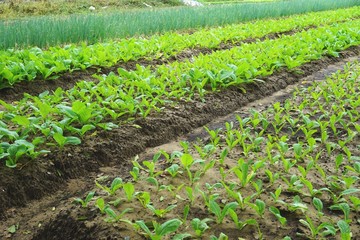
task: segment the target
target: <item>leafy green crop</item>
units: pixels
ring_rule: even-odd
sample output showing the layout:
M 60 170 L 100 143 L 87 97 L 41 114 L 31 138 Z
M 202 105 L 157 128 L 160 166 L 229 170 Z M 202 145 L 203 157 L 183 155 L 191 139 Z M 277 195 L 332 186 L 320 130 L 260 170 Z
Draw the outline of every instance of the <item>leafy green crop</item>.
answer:
M 16 50 L 12 49 L 0 52 L 0 89 L 13 86 L 16 82 L 26 80 L 30 81 L 36 78 L 49 79 L 57 78 L 62 72 L 73 71 L 79 69 L 85 69 L 92 66 L 101 66 L 106 67 L 111 66 L 120 61 L 126 62 L 130 60 L 136 60 L 142 57 L 148 56 L 148 58 L 159 58 L 172 56 L 186 49 L 198 47 L 215 48 L 224 42 L 229 42 L 236 43 L 248 38 L 260 38 L 271 33 L 284 32 L 296 29 L 302 29 L 312 26 L 318 26 L 346 20 L 352 17 L 356 17 L 360 15 L 358 6 L 347 9 L 341 9 L 334 11 L 328 11 L 316 13 L 309 13 L 285 18 L 260 20 L 253 22 L 203 30 L 199 30 L 192 34 L 166 33 L 162 35 L 156 35 L 149 38 L 133 38 L 88 45 L 84 43 L 77 45 L 67 45 L 64 47 L 50 47 L 49 50 L 43 50 L 37 47 L 23 50 Z M 235 77 L 234 72 L 230 70 L 223 69 L 219 75 L 210 71 L 207 72 L 208 76 L 212 78 L 215 85 L 219 81 L 230 76 Z M 285 60 L 289 66 L 293 64 L 298 64 L 290 57 Z M 280 66 L 284 63 L 278 62 L 277 65 Z M 249 77 L 250 72 L 246 73 Z M 337 54 L 333 50 L 332 53 Z

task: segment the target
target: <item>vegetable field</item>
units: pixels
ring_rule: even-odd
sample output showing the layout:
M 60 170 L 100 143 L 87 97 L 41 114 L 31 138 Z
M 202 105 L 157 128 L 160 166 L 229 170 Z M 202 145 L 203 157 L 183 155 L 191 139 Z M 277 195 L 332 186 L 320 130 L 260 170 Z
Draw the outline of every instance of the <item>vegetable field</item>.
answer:
M 0 55 L 0 239 L 285 239 L 358 239 L 360 235 L 360 145 L 359 141 L 360 121 L 360 6 L 306 13 L 278 18 L 262 19 L 222 26 L 167 32 L 160 34 L 91 43 L 77 43 L 44 47 L 6 48 Z

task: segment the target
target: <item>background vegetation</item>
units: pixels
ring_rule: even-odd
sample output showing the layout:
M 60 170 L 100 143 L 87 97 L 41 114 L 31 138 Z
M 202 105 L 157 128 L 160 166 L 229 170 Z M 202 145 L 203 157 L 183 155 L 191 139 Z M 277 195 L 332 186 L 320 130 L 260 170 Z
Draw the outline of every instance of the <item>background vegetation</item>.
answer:
M 23 17 L 44 15 L 65 14 L 84 13 L 89 12 L 89 7 L 94 6 L 97 12 L 105 12 L 111 10 L 119 10 L 139 8 L 162 7 L 177 6 L 182 5 L 181 0 L 145 0 L 147 1 L 139 0 L 35 0 L 31 1 L 19 0 L 8 0 L 2 1 L 0 0 L 0 19 L 6 19 Z

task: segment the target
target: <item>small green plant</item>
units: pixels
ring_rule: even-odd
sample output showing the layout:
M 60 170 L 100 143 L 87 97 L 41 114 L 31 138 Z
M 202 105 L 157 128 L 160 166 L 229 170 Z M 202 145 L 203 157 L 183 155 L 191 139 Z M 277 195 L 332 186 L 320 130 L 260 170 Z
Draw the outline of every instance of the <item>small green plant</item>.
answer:
M 240 190 L 236 190 L 234 189 L 235 185 L 226 185 L 224 182 L 222 183 L 229 197 L 233 198 L 238 204 L 238 205 L 241 210 L 245 210 L 245 209 L 253 198 L 257 195 L 257 193 L 244 197 L 242 195 Z
M 152 231 L 151 232 L 148 226 L 143 220 L 139 221 L 136 221 L 135 224 L 139 227 L 145 232 L 144 234 L 152 240 L 160 240 L 164 239 L 165 236 L 170 234 L 174 232 L 179 228 L 182 223 L 182 221 L 178 219 L 172 219 L 167 221 L 160 225 L 157 221 L 152 221 L 152 223 L 154 230 Z
M 116 191 L 122 187 L 123 186 L 123 182 L 121 178 L 118 177 L 114 179 L 111 184 L 110 187 L 105 186 L 100 184 L 99 182 L 95 180 L 95 182 L 96 186 L 106 192 L 110 195 L 114 195 Z
M 180 168 L 178 164 L 172 164 L 171 166 L 166 169 L 166 170 L 173 178 L 176 177 L 177 174 L 182 173 L 182 171 L 179 171 Z
M 131 224 L 132 224 L 131 221 L 122 218 L 125 214 L 132 211 L 134 209 L 128 208 L 124 209 L 120 214 L 117 214 L 110 206 L 106 206 L 104 210 L 104 211 L 108 217 L 108 218 L 105 219 L 106 222 L 120 222 L 118 221 L 125 222 Z
M 134 199 L 135 195 L 135 189 L 134 184 L 130 183 L 132 182 L 128 182 L 124 184 L 122 185 L 124 186 L 122 186 L 126 196 L 128 202 L 130 202 Z
M 59 146 L 61 148 L 62 148 L 66 145 L 77 145 L 81 143 L 81 140 L 79 138 L 72 136 L 68 136 L 70 137 L 63 136 L 63 134 L 59 132 L 57 132 L 53 134 L 53 137 L 56 142 Z
M 203 160 L 194 160 L 192 156 L 193 155 L 187 154 L 183 154 L 180 159 L 180 161 L 182 165 L 185 169 L 188 175 L 191 185 L 196 181 L 198 180 L 198 176 L 194 176 L 190 169 L 194 164 L 203 162 Z
M 80 198 L 76 198 L 75 197 L 74 202 L 81 204 L 82 207 L 85 208 L 87 207 L 90 202 L 93 198 L 95 194 L 95 192 L 94 191 L 90 191 L 87 195 L 85 199 L 84 200 Z
M 196 195 L 195 196 L 196 192 L 196 188 L 194 192 L 194 189 L 191 187 L 187 186 L 186 185 L 185 190 L 187 194 L 187 196 L 190 202 L 190 206 L 191 205 L 194 203 Z
M 306 215 L 306 220 L 302 219 L 299 220 L 301 224 L 302 224 L 308 228 L 310 231 L 312 240 L 313 239 L 315 239 L 321 236 L 322 237 L 328 236 L 330 235 L 334 236 L 336 234 L 336 230 L 334 226 L 332 224 L 324 222 L 322 223 L 318 226 L 315 225 L 311 218 Z M 304 234 L 299 234 L 298 232 L 298 235 L 302 235 Z
M 206 218 L 201 220 L 198 218 L 194 218 L 193 220 L 192 218 L 191 225 L 192 227 L 195 232 L 195 235 L 199 237 L 201 237 L 204 233 L 206 230 L 210 228 L 207 224 L 209 222 L 213 221 L 212 219 Z
M 176 205 L 170 205 L 164 209 L 156 209 L 153 205 L 149 204 L 148 203 L 147 207 L 153 214 L 161 218 L 163 218 L 165 215 L 166 214 L 178 206 Z
M 255 173 L 254 171 L 250 169 L 252 165 L 252 163 L 251 162 L 247 162 L 242 158 L 240 158 L 236 167 L 232 169 L 232 171 L 238 178 L 240 182 L 240 186 L 243 187 L 244 187 L 252 180 L 255 175 Z
M 139 180 L 140 176 L 140 170 L 139 168 L 134 166 L 132 170 L 130 171 L 130 175 L 132 176 L 134 181 L 137 182 Z
M 190 206 L 189 205 L 185 205 L 184 209 L 183 210 L 183 221 L 184 223 L 187 219 L 188 215 L 190 211 Z
M 256 211 L 257 215 L 258 214 L 262 219 L 265 212 L 266 205 L 265 202 L 260 199 L 256 199 L 255 202 L 255 204 L 251 203 L 248 203 L 249 206 Z
M 223 233 L 220 233 L 219 237 L 217 237 L 213 235 L 210 236 L 210 240 L 228 240 L 229 239 L 228 236 Z
M 214 198 L 210 198 L 209 203 L 209 211 L 216 215 L 216 222 L 219 224 L 221 224 L 226 216 L 229 214 L 229 210 L 231 209 L 235 209 L 238 205 L 238 203 L 237 202 L 233 202 L 227 203 L 221 210 L 221 208 Z
M 318 213 L 319 218 L 320 217 L 324 215 L 323 210 L 323 205 L 322 201 L 318 198 L 314 197 L 312 202 Z
M 346 221 L 342 220 L 339 220 L 337 223 L 337 225 L 339 228 L 341 235 L 341 239 L 344 240 L 351 240 L 352 236 L 352 233 L 349 225 Z
M 339 204 L 335 204 L 331 206 L 330 207 L 331 210 L 338 210 L 336 211 L 341 210 L 344 214 L 344 218 L 345 218 L 344 220 L 349 223 L 351 222 L 351 219 L 349 218 L 350 212 L 351 211 L 350 206 L 346 203 L 337 203 Z
M 150 193 L 145 191 L 143 192 L 138 192 L 136 195 L 136 196 L 138 200 L 144 208 L 147 208 L 147 205 L 150 204 L 151 200 L 150 197 Z
M 278 219 L 282 226 L 285 226 L 287 222 L 287 219 L 285 217 L 281 216 L 281 214 L 278 208 L 274 207 L 275 206 L 270 206 L 269 209 L 270 212 Z
M 102 198 L 98 198 L 97 200 L 96 198 L 95 205 L 98 209 L 99 209 L 102 214 L 106 213 L 105 212 L 105 210 L 108 205 L 106 205 L 104 199 Z
M 246 226 L 249 225 L 253 225 L 257 226 L 258 224 L 258 222 L 254 219 L 248 219 L 244 221 L 241 221 L 238 217 L 237 213 L 234 210 L 230 209 L 229 212 L 229 214 L 231 218 L 235 224 L 238 229 L 241 230 Z

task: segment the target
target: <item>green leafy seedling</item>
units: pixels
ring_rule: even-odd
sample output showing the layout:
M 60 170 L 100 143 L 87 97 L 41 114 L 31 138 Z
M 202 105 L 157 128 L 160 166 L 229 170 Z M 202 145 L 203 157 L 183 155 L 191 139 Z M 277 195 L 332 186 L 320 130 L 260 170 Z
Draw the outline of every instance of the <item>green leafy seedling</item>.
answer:
M 315 239 L 320 236 L 319 235 L 323 237 L 325 236 L 332 235 L 334 236 L 336 234 L 336 230 L 334 226 L 329 223 L 323 222 L 325 223 L 322 223 L 318 226 L 316 226 L 310 217 L 306 216 L 306 220 L 302 219 L 299 220 L 301 224 L 302 224 L 307 227 L 310 231 L 312 239 Z M 301 235 L 303 234 L 299 234 L 297 235 Z
M 64 134 L 57 132 L 53 134 L 53 137 L 55 141 L 56 141 L 60 148 L 62 148 L 66 145 L 76 145 L 81 144 L 81 140 L 79 138 L 71 136 L 67 137 L 62 135 Z
M 265 209 L 266 205 L 265 202 L 259 199 L 256 199 L 255 202 L 255 204 L 249 203 L 248 204 L 251 208 L 255 210 L 260 217 L 263 218 L 264 212 L 265 214 Z
M 339 228 L 341 235 L 341 239 L 344 240 L 351 240 L 352 236 L 351 230 L 349 225 L 346 221 L 342 220 L 339 220 L 337 223 L 337 225 Z
M 132 170 L 131 169 L 130 174 L 133 178 L 133 179 L 135 182 L 139 180 L 140 176 L 140 170 L 139 168 L 134 166 Z
M 104 199 L 102 198 L 98 198 L 97 200 L 96 198 L 95 205 L 100 211 L 102 215 L 103 214 L 105 213 L 105 210 L 107 206 L 105 203 Z
M 216 215 L 216 222 L 219 224 L 221 224 L 226 216 L 229 214 L 229 210 L 232 209 L 234 210 L 239 204 L 236 202 L 231 202 L 226 204 L 222 210 L 216 200 L 212 198 L 212 199 L 209 200 L 209 211 Z
M 318 212 L 318 216 L 320 216 L 320 217 L 324 215 L 323 210 L 323 205 L 322 201 L 318 198 L 314 197 L 312 202 L 313 202 L 314 207 L 315 207 Z
M 150 193 L 148 192 L 140 192 L 136 194 L 136 196 L 139 201 L 144 208 L 147 208 L 147 205 L 150 204 L 151 199 L 150 198 Z
M 154 230 L 150 231 L 149 227 L 147 225 L 143 220 L 139 221 L 137 221 L 134 223 L 144 231 L 146 236 L 147 236 L 152 240 L 160 240 L 164 239 L 165 236 L 170 234 L 174 232 L 179 228 L 182 223 L 182 221 L 178 219 L 172 219 L 167 221 L 160 225 L 160 224 L 155 221 L 152 222 L 152 223 Z
M 183 221 L 184 223 L 187 219 L 188 215 L 190 211 L 190 206 L 188 205 L 186 205 L 183 210 Z
M 287 222 L 287 219 L 285 217 L 281 216 L 281 214 L 278 208 L 274 207 L 275 206 L 270 206 L 269 209 L 270 212 L 274 214 L 274 216 L 278 219 L 282 226 L 285 226 Z
M 256 220 L 254 219 L 248 219 L 244 221 L 241 221 L 238 217 L 237 213 L 234 210 L 230 209 L 229 212 L 229 214 L 231 218 L 235 224 L 238 229 L 241 230 L 246 226 L 249 225 L 253 225 L 257 226 L 258 224 Z
M 121 218 L 127 213 L 132 211 L 134 209 L 128 208 L 124 209 L 120 214 L 117 214 L 110 206 L 106 206 L 104 211 L 108 216 L 109 217 L 104 220 L 107 222 L 120 222 L 118 221 L 125 222 L 131 224 L 132 224 L 130 220 L 125 219 Z
M 124 184 L 123 185 L 123 189 L 125 193 L 128 203 L 129 202 L 133 200 L 135 196 L 135 189 L 134 184 L 130 183 L 132 182 L 128 182 Z
M 95 192 L 94 191 L 90 191 L 87 195 L 85 199 L 84 200 L 80 198 L 76 198 L 75 197 L 74 202 L 81 204 L 82 207 L 85 208 L 87 207 L 89 203 L 93 198 L 95 194 Z
M 99 182 L 95 180 L 95 182 L 96 186 L 106 192 L 110 195 L 114 195 L 116 191 L 122 187 L 123 186 L 123 182 L 121 178 L 118 177 L 114 179 L 111 184 L 110 187 L 104 186 L 99 183 Z
M 171 176 L 171 177 L 175 178 L 178 173 L 182 173 L 183 172 L 179 171 L 179 167 L 180 168 L 178 164 L 172 164 L 171 166 L 166 169 L 166 170 Z
M 344 217 L 346 222 L 351 222 L 351 219 L 349 218 L 350 212 L 351 211 L 350 206 L 346 203 L 337 203 L 339 204 L 335 204 L 331 206 L 330 207 L 331 210 L 340 210 L 344 213 Z
M 191 225 L 192 227 L 195 232 L 196 236 L 201 237 L 204 233 L 206 230 L 210 228 L 207 224 L 209 222 L 213 221 L 212 219 L 206 218 L 201 220 L 198 218 L 194 218 L 193 220 L 192 218 Z
M 153 205 L 149 204 L 148 203 L 147 207 L 153 214 L 161 218 L 165 217 L 165 213 L 166 214 L 172 210 L 173 209 L 177 207 L 177 205 L 170 205 L 164 209 L 156 209 Z
M 220 233 L 219 237 L 217 237 L 213 235 L 210 236 L 210 240 L 228 240 L 229 239 L 228 236 L 223 233 Z

